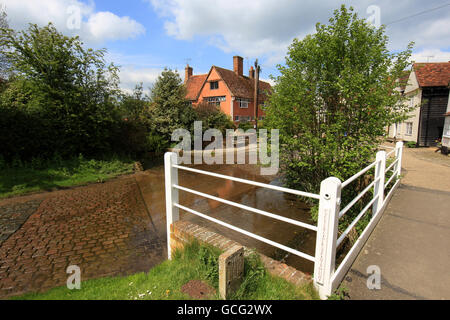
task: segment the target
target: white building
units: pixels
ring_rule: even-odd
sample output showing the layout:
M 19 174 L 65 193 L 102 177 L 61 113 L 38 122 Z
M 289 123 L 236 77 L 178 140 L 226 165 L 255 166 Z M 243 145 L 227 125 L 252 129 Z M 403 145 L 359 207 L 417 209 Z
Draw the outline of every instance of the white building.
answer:
M 404 95 L 409 98 L 407 102 L 410 106 L 415 108 L 410 113 L 408 119 L 401 123 L 398 123 L 389 127 L 388 137 L 392 139 L 415 142 L 419 146 L 432 146 L 436 145 L 436 141 L 442 138 L 444 131 L 444 114 L 450 111 L 449 86 L 450 82 L 450 62 L 442 63 L 415 63 L 412 68 L 406 85 L 402 90 Z

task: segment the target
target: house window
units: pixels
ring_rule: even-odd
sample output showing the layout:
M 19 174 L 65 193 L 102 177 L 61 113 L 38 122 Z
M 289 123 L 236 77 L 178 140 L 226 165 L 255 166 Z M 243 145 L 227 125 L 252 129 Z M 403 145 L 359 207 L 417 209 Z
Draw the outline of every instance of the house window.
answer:
M 237 100 L 239 103 L 239 107 L 242 108 L 248 108 L 248 105 L 250 101 L 249 99 L 237 99 Z
M 235 121 L 239 121 L 240 116 L 239 118 L 239 116 L 235 116 Z
M 406 135 L 412 135 L 413 127 L 413 123 L 411 122 L 406 122 Z
M 218 89 L 219 87 L 218 81 L 212 81 L 214 82 L 210 82 L 210 89 L 213 90 Z
M 218 96 L 216 97 L 207 97 L 204 99 L 208 102 L 206 103 L 217 105 L 215 106 L 220 106 L 220 103 L 227 100 L 225 96 Z
M 414 98 L 410 98 L 410 108 L 413 108 L 414 106 Z

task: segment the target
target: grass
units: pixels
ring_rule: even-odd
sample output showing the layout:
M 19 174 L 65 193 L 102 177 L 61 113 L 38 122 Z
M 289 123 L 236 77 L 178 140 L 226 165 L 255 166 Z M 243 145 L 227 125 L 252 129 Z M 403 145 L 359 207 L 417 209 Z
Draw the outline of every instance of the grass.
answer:
M 123 174 L 131 173 L 133 170 L 133 162 L 129 159 L 120 159 L 116 157 L 112 157 L 106 160 L 85 159 L 80 155 L 79 157 L 67 160 L 63 160 L 57 157 L 50 160 L 34 159 L 28 163 L 23 163 L 17 160 L 7 165 L 0 160 L 0 198 L 15 196 L 40 191 L 48 191 L 68 187 L 86 184 L 92 182 L 101 182 Z
M 140 273 L 124 277 L 113 277 L 82 281 L 80 290 L 70 290 L 65 287 L 54 288 L 44 293 L 32 293 L 12 298 L 22 300 L 117 300 L 190 300 L 189 296 L 181 292 L 181 286 L 191 280 L 201 280 L 208 284 L 216 289 L 216 294 L 208 298 L 213 300 L 220 299 L 218 292 L 218 267 L 217 263 L 220 251 L 216 248 L 194 242 L 186 245 L 183 251 L 175 251 L 173 260 L 164 262 L 153 268 L 147 273 Z M 267 273 L 263 267 L 257 254 L 253 253 L 245 259 L 245 270 L 243 283 L 232 299 L 241 299 L 264 300 L 319 299 L 317 294 L 311 285 L 303 287 L 297 287 L 281 278 L 274 277 Z

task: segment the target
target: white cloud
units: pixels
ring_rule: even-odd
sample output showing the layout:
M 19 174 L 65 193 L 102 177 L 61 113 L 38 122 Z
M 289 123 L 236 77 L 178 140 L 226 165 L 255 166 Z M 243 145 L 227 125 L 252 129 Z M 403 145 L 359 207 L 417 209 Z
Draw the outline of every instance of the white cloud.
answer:
M 317 1 L 313 0 L 294 1 L 290 0 L 262 0 L 254 1 L 232 0 L 211 0 L 207 2 L 203 0 L 147 0 L 165 21 L 165 28 L 168 35 L 181 40 L 190 40 L 198 36 L 209 38 L 210 43 L 226 52 L 234 52 L 251 57 L 264 56 L 268 64 L 282 61 L 288 46 L 296 36 L 300 38 L 315 31 L 316 22 L 327 23 L 334 10 L 340 7 L 342 0 Z M 450 37 L 450 7 L 446 7 L 431 12 L 393 23 L 387 27 L 387 33 L 391 40 L 389 50 L 404 50 L 409 41 L 415 41 L 417 50 L 424 50 L 448 48 Z M 368 6 L 379 5 L 381 23 L 386 24 L 415 14 L 442 5 L 442 1 L 434 0 L 425 1 L 415 0 L 406 1 L 372 0 L 351 0 L 344 3 L 354 6 L 360 17 L 368 18 L 371 13 L 367 13 Z
M 450 61 L 450 52 L 440 51 L 442 50 L 436 49 L 428 49 L 426 50 L 421 50 L 423 51 L 413 53 L 411 57 L 411 61 L 420 62 L 446 62 Z
M 148 93 L 148 88 L 153 86 L 153 85 L 163 69 L 153 68 L 137 68 L 133 66 L 125 66 L 120 69 L 119 77 L 121 82 L 120 85 L 121 89 L 129 93 L 134 89 L 136 84 L 143 83 L 144 91 Z
M 133 38 L 145 32 L 145 29 L 142 25 L 128 17 L 120 17 L 110 12 L 99 12 L 92 15 L 88 19 L 86 28 L 93 39 L 110 40 Z
M 144 33 L 145 29 L 141 24 L 129 17 L 120 17 L 110 12 L 96 12 L 94 2 L 90 0 L 89 4 L 76 0 L 0 0 L 0 2 L 6 9 L 10 26 L 18 31 L 27 28 L 29 23 L 35 23 L 42 26 L 52 22 L 58 30 L 68 35 L 78 35 L 85 41 L 91 44 L 97 44 L 109 40 L 116 40 L 132 38 Z

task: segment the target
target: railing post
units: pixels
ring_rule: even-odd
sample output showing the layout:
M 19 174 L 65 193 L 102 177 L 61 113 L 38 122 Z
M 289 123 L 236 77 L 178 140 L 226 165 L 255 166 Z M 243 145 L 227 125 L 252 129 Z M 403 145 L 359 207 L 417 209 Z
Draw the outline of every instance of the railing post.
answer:
M 379 151 L 376 155 L 376 159 L 375 172 L 374 179 L 377 180 L 374 185 L 374 198 L 378 196 L 378 199 L 373 203 L 372 208 L 372 216 L 375 216 L 381 209 L 383 205 L 384 199 L 384 188 L 385 180 L 386 158 L 386 151 Z
M 174 222 L 179 220 L 179 212 L 178 207 L 174 207 L 174 203 L 178 203 L 179 199 L 178 194 L 178 189 L 174 188 L 173 189 L 173 185 L 178 184 L 178 169 L 173 167 L 174 164 L 177 164 L 177 157 L 176 153 L 168 152 L 164 155 L 165 175 L 165 185 L 166 207 L 166 213 L 167 235 L 167 245 L 168 259 L 171 260 L 171 246 L 170 242 L 171 230 L 171 226 Z
M 396 169 L 397 179 L 399 179 L 401 174 L 402 159 L 403 149 L 403 143 L 404 142 L 400 141 L 396 143 L 396 149 L 395 154 L 398 161 L 396 165 Z
M 341 181 L 337 178 L 331 177 L 322 181 L 321 185 L 318 218 L 318 225 L 315 254 L 314 277 L 314 284 L 319 293 L 321 299 L 325 299 L 330 295 L 334 289 L 332 285 L 332 276 L 335 269 L 336 246 L 341 196 Z

